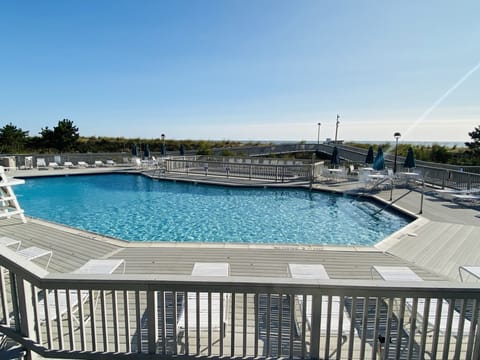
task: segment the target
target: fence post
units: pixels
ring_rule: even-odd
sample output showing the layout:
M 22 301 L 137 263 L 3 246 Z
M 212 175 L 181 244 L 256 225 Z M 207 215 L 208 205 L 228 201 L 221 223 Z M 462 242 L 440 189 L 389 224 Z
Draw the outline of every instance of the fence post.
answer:
M 148 354 L 155 354 L 157 345 L 158 338 L 157 333 L 158 335 L 158 317 L 157 296 L 157 292 L 152 290 L 147 292 L 147 303 L 148 325 Z M 164 313 L 164 309 L 162 307 L 161 311 L 162 315 Z M 163 337 L 162 340 L 165 344 L 165 340 Z

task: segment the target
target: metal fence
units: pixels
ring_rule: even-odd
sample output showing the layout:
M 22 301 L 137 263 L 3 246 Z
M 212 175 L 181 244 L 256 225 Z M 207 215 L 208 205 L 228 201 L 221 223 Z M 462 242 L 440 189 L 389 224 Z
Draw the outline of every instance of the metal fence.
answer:
M 359 359 L 421 359 L 425 358 L 460 359 L 480 359 L 480 330 L 479 323 L 480 289 L 477 285 L 445 282 L 387 282 L 380 280 L 317 280 L 284 278 L 208 277 L 179 276 L 50 274 L 5 248 L 0 255 L 1 331 L 17 341 L 27 349 L 48 357 L 103 359 L 122 358 L 140 359 L 167 358 L 191 359 L 199 356 L 222 357 L 226 359 L 242 358 Z

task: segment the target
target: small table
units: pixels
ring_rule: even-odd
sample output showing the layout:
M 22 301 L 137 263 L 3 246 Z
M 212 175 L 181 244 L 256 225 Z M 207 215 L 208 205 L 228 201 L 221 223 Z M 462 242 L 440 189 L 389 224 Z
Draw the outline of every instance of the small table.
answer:
M 480 266 L 460 266 L 459 269 L 459 275 L 462 282 L 464 281 L 463 277 L 462 276 L 462 270 L 467 273 L 473 276 L 478 279 L 480 279 Z
M 45 269 L 47 269 L 51 260 L 53 254 L 54 253 L 50 250 L 43 249 L 33 246 L 21 250 L 16 253 L 22 256 L 28 260 L 32 260 L 47 256 L 49 257 L 46 265 Z

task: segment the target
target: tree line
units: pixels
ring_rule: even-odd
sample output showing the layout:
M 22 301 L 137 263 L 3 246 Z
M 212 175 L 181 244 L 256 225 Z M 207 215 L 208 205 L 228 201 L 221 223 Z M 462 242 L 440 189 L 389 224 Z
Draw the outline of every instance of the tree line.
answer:
M 148 139 L 115 137 L 81 137 L 77 126 L 70 119 L 62 119 L 51 129 L 47 127 L 42 128 L 38 136 L 29 136 L 29 132 L 22 129 L 10 123 L 0 128 L 0 153 L 11 154 L 79 152 L 84 153 L 113 152 L 130 152 L 133 145 L 142 146 L 148 145 L 151 152 L 161 152 L 164 143 L 168 152 L 179 151 L 182 146 L 185 151 L 193 151 L 199 155 L 209 155 L 213 153 L 212 148 L 226 148 L 221 155 L 228 156 L 237 155 L 228 148 L 239 147 L 247 144 L 236 141 L 225 140 L 219 141 L 189 140 Z M 416 159 L 425 161 L 463 165 L 480 165 L 480 125 L 468 134 L 472 141 L 465 143 L 465 147 L 450 147 L 438 144 L 428 145 L 419 145 L 399 144 L 397 149 L 399 156 L 406 156 L 409 147 L 413 148 Z M 389 147 L 394 146 L 390 143 L 375 146 L 381 146 L 385 152 Z M 356 143 L 351 145 L 368 148 L 370 144 L 360 144 Z M 259 143 L 249 143 L 248 145 L 259 145 Z

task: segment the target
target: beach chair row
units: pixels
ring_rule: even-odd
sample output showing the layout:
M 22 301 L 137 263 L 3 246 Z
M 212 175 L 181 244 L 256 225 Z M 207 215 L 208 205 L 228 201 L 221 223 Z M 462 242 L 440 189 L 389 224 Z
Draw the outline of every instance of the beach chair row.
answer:
M 96 160 L 91 164 L 84 161 L 79 161 L 75 164 L 70 161 L 66 161 L 62 164 L 55 162 L 48 162 L 48 166 L 44 158 L 37 158 L 37 168 L 41 170 L 51 169 L 76 168 L 85 168 L 98 167 L 115 166 L 116 162 L 112 160 L 107 160 L 104 162 L 100 160 Z

